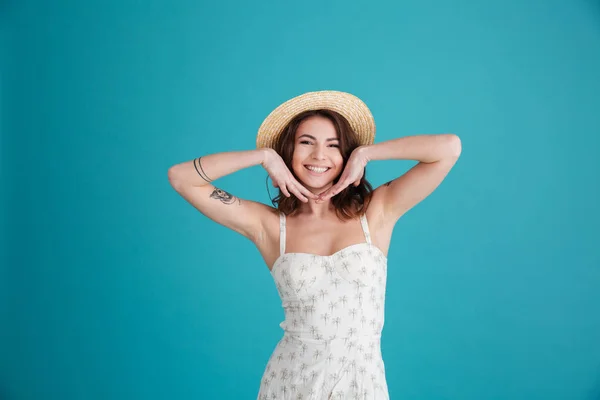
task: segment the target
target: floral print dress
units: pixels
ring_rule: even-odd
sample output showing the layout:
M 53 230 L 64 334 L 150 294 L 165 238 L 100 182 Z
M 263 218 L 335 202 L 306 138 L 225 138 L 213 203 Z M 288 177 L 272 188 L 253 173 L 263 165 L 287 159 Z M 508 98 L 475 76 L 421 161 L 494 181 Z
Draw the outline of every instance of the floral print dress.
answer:
M 258 396 L 258 400 L 315 400 L 336 399 L 387 400 L 389 397 L 380 343 L 382 329 L 384 324 L 384 308 L 387 272 L 387 259 L 380 249 L 372 245 L 365 213 L 359 218 L 367 242 L 351 245 L 329 256 L 323 256 L 305 253 L 285 253 L 286 216 L 280 212 L 280 255 L 273 265 L 271 272 L 284 308 L 285 318 L 279 325 L 285 331 L 269 359 L 261 380 Z

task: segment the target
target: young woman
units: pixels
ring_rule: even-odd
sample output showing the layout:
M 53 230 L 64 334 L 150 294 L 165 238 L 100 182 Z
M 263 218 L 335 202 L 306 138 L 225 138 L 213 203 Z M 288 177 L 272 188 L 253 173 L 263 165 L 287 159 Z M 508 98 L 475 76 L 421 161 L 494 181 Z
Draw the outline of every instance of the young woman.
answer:
M 435 190 L 455 164 L 461 152 L 461 142 L 455 134 L 409 136 L 374 144 L 375 124 L 369 109 L 360 99 L 348 93 L 333 91 L 309 92 L 287 101 L 271 112 L 259 129 L 256 150 L 213 154 L 172 166 L 168 175 L 173 188 L 202 213 L 216 222 L 237 231 L 254 242 L 271 272 L 285 311 L 285 319 L 280 325 L 284 332 L 266 366 L 258 393 L 258 399 L 390 399 L 380 345 L 383 324 L 388 251 L 394 226 L 401 216 Z M 276 207 L 241 199 L 212 185 L 212 181 L 241 169 L 260 164 L 265 168 L 280 193 L 274 200 Z M 373 190 L 364 175 L 368 161 L 384 159 L 410 159 L 420 161 L 403 175 Z

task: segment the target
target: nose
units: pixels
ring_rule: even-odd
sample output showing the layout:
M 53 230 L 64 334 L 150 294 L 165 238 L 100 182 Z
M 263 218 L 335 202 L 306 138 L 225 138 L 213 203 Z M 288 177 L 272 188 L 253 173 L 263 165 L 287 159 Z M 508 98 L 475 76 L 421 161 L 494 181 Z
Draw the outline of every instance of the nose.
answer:
M 325 153 L 323 147 L 319 145 L 317 145 L 313 147 L 313 155 L 312 153 L 313 158 L 318 159 L 316 160 L 321 160 L 325 158 Z

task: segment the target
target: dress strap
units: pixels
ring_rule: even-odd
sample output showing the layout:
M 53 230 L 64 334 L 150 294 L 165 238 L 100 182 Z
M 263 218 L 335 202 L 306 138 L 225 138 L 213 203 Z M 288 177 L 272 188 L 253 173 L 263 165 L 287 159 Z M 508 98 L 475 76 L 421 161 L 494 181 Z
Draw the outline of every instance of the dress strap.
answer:
M 363 230 L 366 240 L 366 241 L 369 245 L 373 244 L 371 242 L 371 237 L 370 233 L 366 216 L 366 213 L 365 213 L 361 215 L 360 219 Z
M 286 217 L 284 213 L 280 211 L 280 254 L 282 257 L 285 252 L 286 236 Z

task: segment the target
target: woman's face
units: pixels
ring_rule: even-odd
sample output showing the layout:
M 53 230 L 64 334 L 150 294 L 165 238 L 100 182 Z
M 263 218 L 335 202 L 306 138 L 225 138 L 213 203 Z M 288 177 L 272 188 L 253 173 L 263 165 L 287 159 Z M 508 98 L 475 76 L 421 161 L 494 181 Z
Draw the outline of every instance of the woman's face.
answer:
M 297 130 L 295 136 L 295 144 L 292 162 L 292 167 L 294 172 L 302 184 L 309 190 L 324 190 L 331 186 L 334 179 L 342 172 L 343 166 L 343 158 L 339 148 L 339 139 L 333 123 L 329 119 L 319 116 L 312 116 L 302 121 Z

